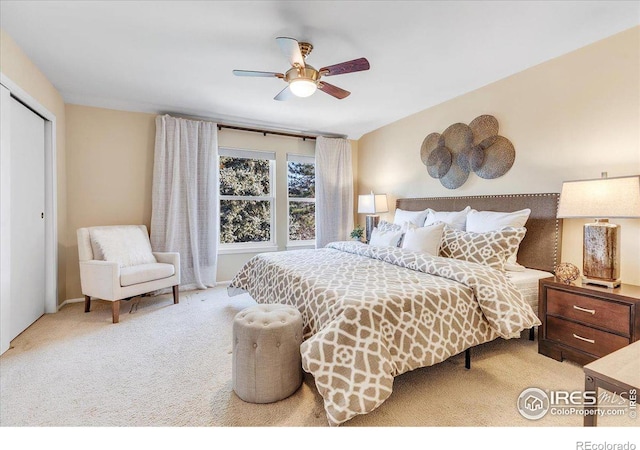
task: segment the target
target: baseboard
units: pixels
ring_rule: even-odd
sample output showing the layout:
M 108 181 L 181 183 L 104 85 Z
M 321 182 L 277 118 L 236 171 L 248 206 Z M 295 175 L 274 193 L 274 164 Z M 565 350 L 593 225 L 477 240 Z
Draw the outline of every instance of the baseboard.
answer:
M 85 301 L 84 297 L 80 298 L 74 298 L 65 300 L 62 304 L 58 305 L 57 309 L 58 311 L 64 306 L 68 304 L 75 303 L 83 302 Z

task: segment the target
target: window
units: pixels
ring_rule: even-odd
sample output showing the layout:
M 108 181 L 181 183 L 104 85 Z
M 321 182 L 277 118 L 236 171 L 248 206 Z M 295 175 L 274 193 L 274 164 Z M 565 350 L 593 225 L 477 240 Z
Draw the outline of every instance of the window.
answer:
M 220 238 L 221 248 L 263 247 L 275 245 L 275 190 L 274 186 L 275 154 L 271 152 L 265 152 L 223 148 L 219 148 L 220 189 Z
M 315 240 L 315 158 L 310 156 L 287 155 L 288 203 L 288 239 L 290 243 L 295 243 L 308 244 Z

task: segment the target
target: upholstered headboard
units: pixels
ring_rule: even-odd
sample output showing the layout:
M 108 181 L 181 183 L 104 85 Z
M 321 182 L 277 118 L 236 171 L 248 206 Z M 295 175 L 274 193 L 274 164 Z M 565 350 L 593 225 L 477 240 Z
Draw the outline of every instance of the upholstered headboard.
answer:
M 429 208 L 438 211 L 459 211 L 468 206 L 479 211 L 489 211 L 512 212 L 527 208 L 531 209 L 530 217 L 525 225 L 527 232 L 520 246 L 517 258 L 519 263 L 529 268 L 553 272 L 560 259 L 562 228 L 562 220 L 556 218 L 559 197 L 559 193 L 542 193 L 540 194 L 520 194 L 422 198 L 405 198 L 396 200 L 396 207 L 404 210 L 417 211 Z

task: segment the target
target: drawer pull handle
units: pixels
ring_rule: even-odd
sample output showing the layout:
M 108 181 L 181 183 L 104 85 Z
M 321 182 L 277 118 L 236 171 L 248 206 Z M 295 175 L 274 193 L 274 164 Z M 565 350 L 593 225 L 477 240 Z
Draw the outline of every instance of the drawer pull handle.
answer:
M 575 338 L 589 343 L 594 344 L 595 342 L 595 340 L 590 339 L 579 336 L 574 333 L 573 336 Z
M 573 305 L 573 308 L 580 311 L 589 313 L 593 315 L 594 315 L 596 311 L 593 309 L 588 309 L 580 307 L 576 305 Z

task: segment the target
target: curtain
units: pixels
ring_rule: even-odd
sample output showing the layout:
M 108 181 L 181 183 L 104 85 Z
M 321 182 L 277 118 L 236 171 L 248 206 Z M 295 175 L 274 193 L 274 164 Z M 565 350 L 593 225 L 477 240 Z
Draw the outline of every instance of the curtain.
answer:
M 353 179 L 351 149 L 351 145 L 348 139 L 316 137 L 316 247 L 320 248 L 333 241 L 347 240 L 350 233 L 353 228 Z
M 180 290 L 201 289 L 215 286 L 216 282 L 218 236 L 219 232 L 218 205 L 217 136 L 217 123 L 189 120 L 164 115 L 156 117 L 156 134 L 152 193 L 151 244 L 154 251 L 171 251 L 180 253 L 181 279 Z

